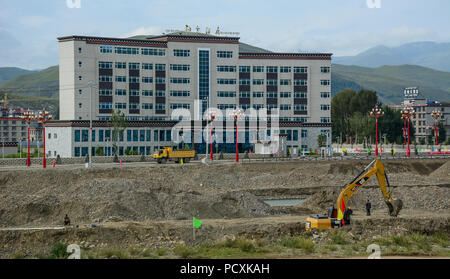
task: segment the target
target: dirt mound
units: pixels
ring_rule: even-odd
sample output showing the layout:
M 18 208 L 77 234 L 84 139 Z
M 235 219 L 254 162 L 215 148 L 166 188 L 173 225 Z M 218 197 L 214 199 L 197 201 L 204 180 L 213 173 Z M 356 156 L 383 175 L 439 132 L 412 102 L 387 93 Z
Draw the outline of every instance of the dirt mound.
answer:
M 449 178 L 450 176 L 450 161 L 448 161 L 448 162 L 444 164 L 437 169 L 431 173 L 431 176 L 441 177 L 445 177 Z

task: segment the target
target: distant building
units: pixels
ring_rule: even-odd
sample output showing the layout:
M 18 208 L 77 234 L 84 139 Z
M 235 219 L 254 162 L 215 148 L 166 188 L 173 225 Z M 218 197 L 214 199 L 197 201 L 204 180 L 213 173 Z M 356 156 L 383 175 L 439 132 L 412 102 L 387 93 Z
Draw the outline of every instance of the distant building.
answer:
M 428 136 L 432 134 L 433 129 L 435 126 L 435 119 L 431 117 L 431 113 L 436 110 L 440 110 L 443 114 L 443 118 L 438 121 L 443 123 L 446 130 L 447 138 L 450 138 L 450 104 L 442 104 L 438 102 L 434 101 L 429 101 L 428 99 L 420 97 L 420 91 L 418 87 L 404 88 L 404 100 L 401 105 L 394 105 L 389 107 L 400 110 L 406 107 L 414 107 L 415 113 L 411 119 L 411 123 L 414 125 L 416 142 L 419 143 L 424 140 L 427 142 Z

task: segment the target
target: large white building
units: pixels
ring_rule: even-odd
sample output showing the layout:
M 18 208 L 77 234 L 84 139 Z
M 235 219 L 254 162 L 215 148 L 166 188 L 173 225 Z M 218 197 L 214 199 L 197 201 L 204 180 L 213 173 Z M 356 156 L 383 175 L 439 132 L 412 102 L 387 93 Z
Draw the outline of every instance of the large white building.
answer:
M 172 141 L 171 129 L 177 122 L 172 120 L 172 111 L 182 108 L 190 112 L 192 116 L 199 115 L 201 120 L 207 109 L 214 108 L 224 111 L 224 120 L 228 120 L 224 110 L 238 108 L 244 109 L 279 109 L 279 133 L 287 135 L 288 146 L 297 150 L 317 147 L 317 137 L 320 133 L 331 134 L 330 106 L 331 102 L 331 53 L 277 53 L 242 43 L 235 37 L 227 37 L 201 33 L 181 31 L 157 36 L 138 36 L 130 38 L 112 38 L 73 36 L 59 38 L 60 120 L 47 123 L 47 149 L 50 156 L 85 156 L 88 152 L 90 118 L 95 121 L 92 139 L 95 153 L 100 147 L 107 156 L 111 154 L 111 132 L 108 124 L 113 108 L 125 113 L 129 126 L 120 145 L 119 154 L 129 149 L 148 154 L 162 146 L 176 146 Z M 252 148 L 246 133 L 240 145 L 241 149 Z M 232 144 L 219 144 L 219 150 L 233 150 Z M 249 121 L 258 120 L 247 117 L 243 132 L 248 131 Z M 194 146 L 200 151 L 204 150 L 204 143 L 200 142 Z M 206 121 L 200 121 L 200 127 L 207 125 Z

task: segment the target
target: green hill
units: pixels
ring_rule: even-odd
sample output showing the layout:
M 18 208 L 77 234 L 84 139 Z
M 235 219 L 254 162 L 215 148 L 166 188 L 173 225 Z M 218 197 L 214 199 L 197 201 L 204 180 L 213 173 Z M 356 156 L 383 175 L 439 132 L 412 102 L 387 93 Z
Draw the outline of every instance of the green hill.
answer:
M 12 79 L 18 76 L 35 72 L 36 71 L 31 71 L 15 67 L 1 67 L 0 70 L 0 84 L 7 81 Z
M 349 88 L 357 90 L 363 88 L 377 91 L 381 102 L 388 104 L 399 104 L 403 99 L 403 88 L 408 87 L 417 86 L 420 88 L 421 96 L 427 98 L 443 102 L 450 100 L 450 73 L 434 70 L 419 66 L 412 65 L 390 66 L 386 66 L 375 68 L 371 68 L 356 66 L 346 66 L 337 64 L 333 64 L 332 69 L 332 93 L 334 94 L 344 89 Z

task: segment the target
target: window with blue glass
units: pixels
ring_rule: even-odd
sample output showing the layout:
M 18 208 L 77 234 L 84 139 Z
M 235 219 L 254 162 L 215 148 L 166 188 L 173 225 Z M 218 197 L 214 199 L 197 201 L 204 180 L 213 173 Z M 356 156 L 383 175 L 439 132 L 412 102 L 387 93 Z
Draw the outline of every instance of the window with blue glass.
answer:
M 145 141 L 145 130 L 140 130 L 140 140 L 141 142 Z
M 142 145 L 139 149 L 139 155 L 145 155 L 145 147 L 143 146 Z
M 307 138 L 308 136 L 307 130 L 301 130 L 301 137 L 303 138 Z
M 119 136 L 119 141 L 122 142 L 124 141 L 124 131 L 120 131 Z
M 160 130 L 159 133 L 159 138 L 161 142 L 165 141 L 165 131 L 164 130 Z
M 82 142 L 88 142 L 89 140 L 89 130 L 82 130 Z
M 75 157 L 80 157 L 80 147 L 75 147 L 74 151 L 76 152 L 74 152 L 75 154 L 74 153 Z
M 119 146 L 119 155 L 124 155 L 124 147 L 123 146 Z
M 95 142 L 96 138 L 96 131 L 94 130 L 92 130 L 92 136 L 91 134 L 92 142 Z
M 146 153 L 144 154 L 149 155 L 150 155 L 151 151 L 151 147 L 149 146 L 147 146 L 146 149 Z
M 151 141 L 151 130 L 147 130 L 146 137 L 146 141 L 149 142 Z
M 111 134 L 111 130 L 106 130 L 105 133 L 105 140 L 107 141 L 111 141 L 112 139 Z
M 158 134 L 159 136 L 158 130 L 154 130 L 154 141 L 157 142 L 159 141 Z
M 75 142 L 80 142 L 81 138 L 80 140 L 80 130 L 75 130 Z
M 103 142 L 104 140 L 104 130 L 99 130 L 99 142 Z
M 166 141 L 169 141 L 170 143 L 171 139 L 171 130 L 167 130 L 166 133 Z
M 208 50 L 199 50 L 199 97 L 201 101 L 202 99 L 202 110 L 201 114 L 203 115 L 204 113 L 207 109 L 209 96 L 210 86 L 209 81 L 210 83 L 210 51 Z
M 82 147 L 81 151 L 81 155 L 84 157 L 84 156 L 88 155 L 88 147 Z
M 133 141 L 136 142 L 139 140 L 138 133 L 140 131 L 136 130 L 133 130 Z
M 298 130 L 294 130 L 293 133 L 293 141 L 298 141 Z
M 132 131 L 131 130 L 127 130 L 127 141 L 130 142 L 132 141 Z
M 292 130 L 287 130 L 287 141 L 292 141 Z

